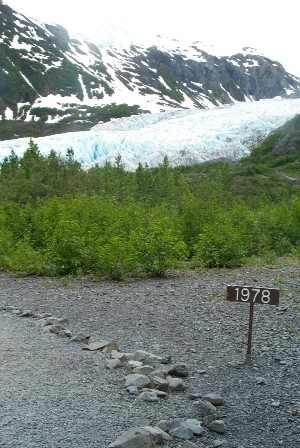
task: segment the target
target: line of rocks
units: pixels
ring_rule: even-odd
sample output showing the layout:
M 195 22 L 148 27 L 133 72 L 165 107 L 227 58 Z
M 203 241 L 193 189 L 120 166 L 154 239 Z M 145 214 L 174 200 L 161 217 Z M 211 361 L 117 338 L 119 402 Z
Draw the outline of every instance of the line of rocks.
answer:
M 155 402 L 162 398 L 167 397 L 168 393 L 183 391 L 187 389 L 183 379 L 189 376 L 188 367 L 184 364 L 171 364 L 172 359 L 170 355 L 161 356 L 142 350 L 138 350 L 134 353 L 120 352 L 116 341 L 101 339 L 97 336 L 88 336 L 81 333 L 74 334 L 65 326 L 69 319 L 54 317 L 47 313 L 35 313 L 31 310 L 22 310 L 10 305 L 6 305 L 1 309 L 22 318 L 32 318 L 40 321 L 42 325 L 42 332 L 51 333 L 67 338 L 72 342 L 85 344 L 82 349 L 88 351 L 100 351 L 104 353 L 110 353 L 110 357 L 106 362 L 106 367 L 111 370 L 121 367 L 125 368 L 130 372 L 125 377 L 125 387 L 130 397 L 149 402 Z M 108 448 L 153 448 L 175 439 L 184 441 L 182 448 L 204 448 L 204 445 L 196 445 L 189 440 L 194 437 L 198 437 L 204 434 L 206 429 L 221 434 L 226 433 L 226 426 L 224 420 L 219 416 L 217 407 L 224 404 L 223 398 L 218 395 L 211 393 L 204 396 L 197 394 L 190 394 L 189 398 L 194 401 L 196 412 L 200 416 L 199 420 L 195 418 L 185 420 L 176 418 L 171 420 L 161 420 L 154 426 L 147 426 L 132 428 L 122 433 L 114 442 L 110 444 Z M 213 443 L 213 447 L 221 446 L 225 441 L 217 439 Z

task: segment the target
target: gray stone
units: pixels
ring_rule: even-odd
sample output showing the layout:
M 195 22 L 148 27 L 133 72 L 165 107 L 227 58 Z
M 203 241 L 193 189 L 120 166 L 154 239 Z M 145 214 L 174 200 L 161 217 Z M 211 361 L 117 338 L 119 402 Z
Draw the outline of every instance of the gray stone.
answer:
M 223 420 L 215 420 L 209 425 L 209 429 L 211 430 L 222 434 L 225 433 L 226 429 L 226 426 Z
M 200 448 L 204 446 L 202 445 L 198 445 L 197 443 L 197 445 L 188 440 L 187 440 L 180 446 L 183 448 Z
M 139 387 L 137 388 L 150 387 L 150 384 L 149 379 L 147 376 L 138 374 L 130 374 L 125 377 L 126 384 L 125 382 L 125 387 L 134 386 Z
M 217 439 L 215 440 L 213 440 L 212 445 L 215 448 L 216 448 L 223 445 L 226 441 L 225 440 Z
M 105 346 L 102 351 L 105 353 L 111 353 L 113 351 L 118 350 L 118 345 L 116 341 L 112 340 L 106 345 Z
M 216 408 L 208 401 L 204 400 L 199 400 L 194 403 L 197 405 L 197 406 L 201 415 L 202 416 L 204 417 L 212 414 L 216 414 L 217 412 Z
M 58 318 L 49 316 L 51 317 L 45 317 L 45 325 L 60 325 L 68 323 L 68 319 L 64 318 Z
M 169 432 L 170 428 L 170 421 L 168 420 L 161 420 L 157 423 L 156 427 L 157 426 L 165 432 Z
M 189 396 L 190 400 L 197 400 L 203 396 L 199 393 L 191 393 Z
M 123 433 L 112 443 L 107 448 L 155 448 L 155 443 L 152 439 L 150 435 L 142 428 L 131 428 Z
M 192 438 L 194 434 L 193 435 L 193 431 L 189 428 L 181 425 L 177 426 L 177 427 L 170 429 L 169 433 L 170 435 L 180 439 L 188 440 Z
M 34 314 L 35 313 L 31 310 L 24 310 L 19 313 L 19 317 L 32 317 Z
M 83 334 L 79 333 L 80 334 L 75 335 L 72 337 L 71 337 L 70 341 L 73 342 L 86 342 L 89 338 L 90 337 Z
M 59 335 L 62 335 L 64 330 L 66 330 L 63 326 L 59 325 L 50 325 L 49 327 L 49 331 L 52 333 Z
M 151 381 L 151 387 L 164 392 L 168 391 L 169 387 L 169 384 L 167 380 L 158 376 L 152 376 L 150 377 Z
M 186 389 L 186 385 L 184 383 L 181 378 L 177 378 L 167 377 L 166 379 L 168 383 L 170 390 L 175 391 L 182 391 Z
M 173 429 L 181 425 L 182 421 L 183 420 L 179 418 L 176 418 L 172 419 L 169 423 L 169 429 L 168 433 L 171 429 Z
M 177 377 L 187 377 L 189 374 L 187 366 L 184 364 L 175 364 L 168 369 L 168 373 Z
M 261 385 L 262 385 L 266 384 L 266 380 L 262 377 L 257 377 L 256 380 L 256 384 Z
M 71 338 L 72 336 L 72 334 L 70 330 L 68 329 L 66 329 L 62 331 L 60 335 Z
M 152 392 L 156 394 L 158 398 L 164 398 L 168 395 L 167 392 L 156 389 L 150 388 L 143 388 L 139 391 L 142 392 Z
M 46 318 L 51 316 L 50 314 L 44 313 L 35 313 L 32 317 L 36 319 L 46 319 Z
M 149 352 L 141 350 L 139 350 L 135 352 L 132 358 L 133 361 L 139 361 L 143 363 L 141 364 L 148 365 L 149 365 L 155 368 L 158 366 L 162 366 L 159 361 L 160 359 L 160 357 Z
M 106 340 L 97 340 L 99 341 L 90 342 L 86 345 L 83 348 L 83 350 L 91 351 L 102 350 L 110 344 L 111 344 L 112 341 Z
M 171 355 L 166 355 L 164 356 L 159 358 L 160 365 L 161 364 L 170 364 L 172 359 Z
M 209 427 L 212 422 L 218 419 L 218 415 L 215 413 L 216 414 L 211 414 L 204 417 L 203 416 L 202 423 L 207 427 Z
M 150 374 L 150 373 L 154 371 L 154 368 L 152 366 L 146 365 L 141 365 L 143 366 L 135 367 L 132 371 L 133 373 L 138 374 L 146 375 L 146 376 Z
M 164 441 L 170 441 L 173 439 L 172 438 L 167 432 L 163 431 L 160 427 L 156 426 L 144 426 L 143 429 L 148 432 L 152 439 L 157 445 L 161 445 L 164 444 Z
M 187 419 L 181 424 L 191 429 L 195 435 L 199 435 L 203 434 L 204 430 L 205 429 L 201 426 L 201 422 L 199 420 L 195 419 Z
M 115 369 L 119 367 L 122 367 L 123 364 L 122 363 L 120 360 L 121 359 L 110 359 L 106 361 L 106 366 L 107 368 L 113 370 L 111 369 Z
M 156 370 L 158 369 L 154 370 L 149 374 L 148 373 L 148 377 L 152 378 L 153 377 L 159 377 L 165 379 L 167 375 L 167 372 L 163 370 Z
M 125 353 L 122 353 L 117 350 L 112 350 L 110 354 L 111 358 L 114 359 L 118 359 L 123 363 L 127 361 L 128 359 Z
M 136 386 L 128 386 L 126 389 L 126 391 L 130 394 L 128 395 L 137 396 L 139 394 L 138 389 Z
M 152 402 L 158 401 L 158 398 L 155 392 L 150 391 L 140 392 L 139 397 L 140 399 L 145 401 Z
M 211 403 L 216 406 L 223 405 L 224 403 L 224 399 L 220 396 L 216 394 L 212 393 L 208 393 L 208 394 L 203 395 L 202 399 Z
M 17 309 L 13 306 L 11 306 L 7 305 L 6 307 L 5 305 L 5 309 L 7 312 L 11 312 Z
M 143 364 L 143 363 L 139 361 L 129 360 L 128 363 L 129 368 L 133 369 L 137 367 L 141 367 Z
M 11 314 L 19 315 L 23 312 L 22 311 L 18 309 L 15 309 L 11 311 Z M 24 317 L 30 317 L 28 316 L 21 316 Z
M 279 407 L 280 405 L 280 401 L 278 400 L 274 401 L 274 399 L 271 403 L 271 406 L 274 407 Z

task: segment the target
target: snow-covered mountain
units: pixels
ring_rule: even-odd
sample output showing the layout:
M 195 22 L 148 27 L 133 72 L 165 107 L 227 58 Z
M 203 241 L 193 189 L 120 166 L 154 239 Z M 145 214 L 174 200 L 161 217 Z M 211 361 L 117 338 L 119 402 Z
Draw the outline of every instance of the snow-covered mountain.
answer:
M 246 154 L 273 130 L 281 126 L 289 119 L 300 113 L 300 99 L 279 99 L 263 100 L 256 102 L 228 105 L 208 110 L 172 110 L 155 114 L 145 114 L 113 120 L 108 123 L 99 124 L 89 131 L 67 133 L 34 139 L 42 153 L 47 153 L 52 149 L 65 156 L 67 148 L 73 148 L 75 157 L 86 168 L 98 163 L 101 167 L 107 160 L 113 162 L 119 154 L 127 169 L 132 170 L 136 168 L 139 163 L 147 164 L 151 167 L 158 166 L 166 155 L 172 165 L 187 165 L 220 158 L 235 160 Z M 12 149 L 19 156 L 28 148 L 29 138 L 14 139 L 0 142 L 0 152 L 1 158 L 9 155 Z
M 112 38 L 98 44 L 92 43 L 80 38 L 72 38 L 65 29 L 57 25 L 43 23 L 20 14 L 1 2 L 0 7 L 0 117 L 7 119 L 42 120 L 47 122 L 88 120 L 93 108 L 113 103 L 119 104 L 138 105 L 140 109 L 155 112 L 165 111 L 171 109 L 194 109 L 209 108 L 237 102 L 254 101 L 281 96 L 300 96 L 300 79 L 286 72 L 280 63 L 269 58 L 250 48 L 245 48 L 233 55 L 215 55 L 212 48 L 205 46 L 202 42 L 184 43 L 180 41 L 159 37 L 147 43 L 131 42 L 127 38 L 123 45 L 112 43 Z

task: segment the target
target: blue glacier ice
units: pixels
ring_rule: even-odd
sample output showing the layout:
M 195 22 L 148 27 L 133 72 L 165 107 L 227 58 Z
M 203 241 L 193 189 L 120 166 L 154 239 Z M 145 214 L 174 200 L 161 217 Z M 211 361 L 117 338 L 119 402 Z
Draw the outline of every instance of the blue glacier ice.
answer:
M 155 167 L 163 161 L 164 156 L 168 157 L 171 165 L 186 165 L 224 157 L 233 160 L 248 154 L 264 137 L 300 112 L 300 99 L 277 99 L 232 104 L 208 110 L 171 110 L 159 113 L 147 114 L 112 120 L 107 123 L 98 124 L 89 131 L 59 134 L 33 139 L 43 154 L 47 154 L 52 149 L 64 156 L 68 148 L 73 148 L 75 157 L 86 169 L 98 163 L 101 167 L 106 161 L 114 162 L 116 157 L 120 154 L 123 162 L 128 170 L 134 170 L 140 163 Z M 28 147 L 29 139 L 24 138 L 0 142 L 0 161 L 14 150 L 16 154 L 21 156 Z

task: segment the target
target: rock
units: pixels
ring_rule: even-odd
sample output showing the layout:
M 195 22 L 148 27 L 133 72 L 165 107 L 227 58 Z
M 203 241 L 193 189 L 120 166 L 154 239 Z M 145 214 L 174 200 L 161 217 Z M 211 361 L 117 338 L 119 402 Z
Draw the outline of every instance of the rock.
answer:
M 165 379 L 167 375 L 167 372 L 163 370 L 154 370 L 149 374 L 148 375 L 149 378 L 155 377 L 159 377 Z
M 119 359 L 122 363 L 126 362 L 128 358 L 127 357 L 125 353 L 122 353 L 117 350 L 112 350 L 110 354 L 111 358 L 114 359 Z
M 170 428 L 170 421 L 168 420 L 161 420 L 157 423 L 156 427 L 157 426 L 165 432 L 169 432 Z
M 199 400 L 194 403 L 197 405 L 197 406 L 201 415 L 202 416 L 204 417 L 212 414 L 216 414 L 217 412 L 216 408 L 208 401 L 204 400 Z
M 135 367 L 132 371 L 133 373 L 140 374 L 148 376 L 150 373 L 154 371 L 154 368 L 152 366 L 146 365 L 141 365 L 143 366 Z
M 209 429 L 211 430 L 222 434 L 225 433 L 226 429 L 226 426 L 223 420 L 215 420 L 209 425 Z
M 207 427 L 209 427 L 212 422 L 218 419 L 218 415 L 216 414 L 211 414 L 209 415 L 208 415 L 204 417 L 203 416 L 202 423 Z
M 22 311 L 18 309 L 15 309 L 11 311 L 11 314 L 19 315 L 23 312 Z M 20 316 L 23 317 L 30 317 L 28 316 Z
M 112 353 L 110 352 L 114 351 L 118 350 L 118 345 L 116 341 L 109 341 L 109 344 L 108 344 L 104 347 L 102 351 L 105 353 Z
M 154 392 L 150 391 L 144 391 L 146 392 L 142 392 L 139 394 L 139 398 L 145 401 L 154 402 L 154 401 L 158 401 L 158 397 L 157 396 Z
M 142 387 L 141 392 L 153 392 L 160 398 L 165 398 L 168 394 L 165 392 L 157 389 L 149 388 L 143 388 Z
M 114 341 L 104 340 L 97 340 L 99 341 L 90 342 L 86 345 L 83 348 L 83 350 L 93 351 L 98 350 L 102 350 L 103 352 L 106 347 L 111 347 L 114 345 Z M 114 348 L 111 349 L 114 350 Z
M 17 309 L 13 306 L 7 306 L 9 305 L 5 306 L 5 310 L 8 312 L 11 312 Z
M 138 389 L 136 386 L 128 386 L 126 389 L 126 390 L 129 394 L 130 395 L 137 396 L 139 394 Z
M 261 385 L 262 385 L 266 384 L 266 380 L 262 377 L 257 377 L 255 381 L 256 381 L 256 384 Z
M 279 407 L 280 405 L 280 401 L 278 400 L 274 401 L 274 399 L 271 403 L 271 406 L 274 407 Z
M 203 396 L 199 393 L 191 393 L 189 396 L 190 400 L 197 400 Z
M 186 440 L 181 446 L 183 448 L 200 448 L 204 445 L 201 445 L 201 446 L 197 444 L 197 445 L 193 443 L 190 441 Z
M 75 335 L 72 337 L 71 337 L 70 341 L 73 342 L 86 342 L 89 338 L 90 337 L 83 334 L 79 333 L 80 334 Z
M 216 394 L 212 393 L 208 393 L 210 394 L 203 395 L 202 398 L 202 399 L 211 403 L 216 406 L 223 405 L 224 403 L 224 399 L 220 396 Z
M 166 379 L 156 376 L 150 377 L 151 383 L 151 387 L 165 392 L 168 391 L 169 387 L 169 384 L 167 380 L 166 382 Z
M 65 333 L 62 333 L 66 330 L 63 326 L 59 325 L 50 325 L 49 327 L 49 331 L 52 333 L 59 335 L 63 335 Z
M 192 438 L 194 434 L 193 435 L 193 431 L 190 428 L 180 425 L 174 428 L 170 429 L 169 433 L 170 435 L 180 439 L 188 440 Z
M 186 385 L 184 383 L 181 378 L 177 378 L 167 377 L 166 379 L 169 386 L 170 390 L 175 391 L 182 391 L 186 389 Z
M 173 439 L 172 438 L 167 432 L 163 431 L 160 427 L 156 426 L 144 426 L 143 429 L 148 432 L 152 439 L 157 445 L 161 445 L 164 444 L 165 441 L 170 441 Z
M 129 360 L 128 363 L 129 368 L 133 369 L 137 367 L 141 367 L 143 364 L 142 362 L 138 361 Z
M 70 330 L 68 329 L 66 329 L 62 331 L 61 334 L 63 336 L 71 338 L 72 336 L 72 334 Z
M 115 369 L 119 367 L 122 367 L 123 364 L 122 363 L 119 359 L 110 359 L 106 361 L 106 366 L 107 368 L 113 370 L 111 369 Z
M 52 316 L 48 313 L 35 313 L 32 317 L 36 319 L 47 319 L 45 318 L 50 317 Z
M 171 355 L 165 355 L 167 356 L 160 357 L 159 360 L 160 364 L 170 364 L 172 359 Z
M 137 388 L 150 387 L 150 384 L 149 379 L 147 376 L 138 374 L 130 374 L 125 377 L 126 383 L 125 382 L 125 387 L 134 386 L 139 387 Z
M 68 319 L 64 318 L 58 318 L 49 316 L 51 317 L 45 317 L 45 325 L 59 325 L 66 324 L 68 323 Z
M 184 426 L 190 428 L 193 432 L 193 434 L 198 436 L 204 433 L 204 429 L 202 426 L 200 421 L 196 419 L 187 419 L 181 424 Z
M 187 366 L 184 364 L 175 364 L 168 369 L 168 374 L 173 375 L 177 377 L 187 377 L 189 374 Z
M 213 448 L 216 448 L 222 445 L 226 442 L 225 440 L 217 439 L 215 440 L 213 440 L 212 444 Z
M 148 433 L 142 428 L 131 428 L 123 433 L 112 443 L 107 448 L 155 448 L 155 443 L 152 439 L 149 433 Z
M 156 366 L 160 366 L 161 365 L 159 361 L 160 359 L 160 357 L 151 353 L 141 350 L 139 350 L 135 352 L 132 358 L 133 361 L 138 361 L 145 365 L 149 365 L 156 368 Z
M 23 311 L 19 313 L 19 317 L 32 317 L 34 314 L 35 313 L 31 310 L 23 310 Z

